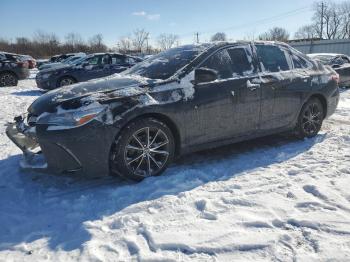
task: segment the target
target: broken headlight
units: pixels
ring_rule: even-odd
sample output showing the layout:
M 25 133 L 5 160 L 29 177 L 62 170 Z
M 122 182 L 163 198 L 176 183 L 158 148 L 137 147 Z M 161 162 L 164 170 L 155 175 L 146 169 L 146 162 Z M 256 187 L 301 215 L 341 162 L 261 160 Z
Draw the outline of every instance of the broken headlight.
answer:
M 89 122 L 103 114 L 106 110 L 106 106 L 98 105 L 91 104 L 91 105 L 86 106 L 73 110 L 65 110 L 59 107 L 56 113 L 44 113 L 37 118 L 37 124 L 49 125 L 48 130 L 57 130 L 73 128 L 81 126 Z

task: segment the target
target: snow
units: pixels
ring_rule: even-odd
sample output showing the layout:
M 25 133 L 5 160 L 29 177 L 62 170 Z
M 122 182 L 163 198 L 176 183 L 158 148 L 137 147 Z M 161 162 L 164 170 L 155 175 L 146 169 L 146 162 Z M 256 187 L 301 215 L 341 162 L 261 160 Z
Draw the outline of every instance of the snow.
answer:
M 5 123 L 26 110 L 32 101 L 41 94 L 35 86 L 35 80 L 19 81 L 19 87 L 0 88 L 1 107 L 0 112 L 0 208 L 0 261 L 76 261 L 250 261 L 326 261 L 350 261 L 350 117 L 350 89 L 342 91 L 339 107 L 334 115 L 326 121 L 320 134 L 315 138 L 302 141 L 281 135 L 264 138 L 186 156 L 177 161 L 161 177 L 149 178 L 140 183 L 132 183 L 113 178 L 90 180 L 36 173 L 26 173 L 19 170 L 21 152 L 5 135 Z

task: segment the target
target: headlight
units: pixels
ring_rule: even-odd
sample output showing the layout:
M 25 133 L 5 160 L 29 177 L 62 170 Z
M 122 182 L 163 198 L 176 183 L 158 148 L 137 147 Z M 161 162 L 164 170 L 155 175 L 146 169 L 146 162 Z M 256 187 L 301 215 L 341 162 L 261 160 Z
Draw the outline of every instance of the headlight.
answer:
M 107 107 L 106 106 L 91 104 L 91 105 L 83 107 L 73 110 L 64 110 L 60 108 L 58 109 L 57 113 L 44 113 L 37 118 L 37 124 L 49 125 L 48 130 L 57 130 L 68 129 L 78 127 L 83 125 L 89 122 L 97 117 L 104 112 Z

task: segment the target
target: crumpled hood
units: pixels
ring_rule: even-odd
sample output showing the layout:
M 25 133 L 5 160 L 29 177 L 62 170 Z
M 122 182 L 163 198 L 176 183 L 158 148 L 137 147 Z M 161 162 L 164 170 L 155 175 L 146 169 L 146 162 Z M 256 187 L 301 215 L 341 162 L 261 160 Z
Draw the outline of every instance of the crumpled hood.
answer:
M 110 93 L 113 95 L 113 91 L 121 90 L 124 92 L 117 92 L 116 97 L 126 97 L 131 95 L 135 95 L 135 87 L 145 86 L 150 84 L 155 81 L 137 76 L 131 76 L 113 75 L 113 76 L 76 84 L 69 86 L 63 87 L 47 92 L 34 101 L 28 109 L 29 113 L 37 116 L 45 112 L 52 112 L 59 105 L 66 101 L 84 98 L 91 96 L 95 100 L 97 94 Z M 142 92 L 146 92 L 146 89 L 141 88 Z

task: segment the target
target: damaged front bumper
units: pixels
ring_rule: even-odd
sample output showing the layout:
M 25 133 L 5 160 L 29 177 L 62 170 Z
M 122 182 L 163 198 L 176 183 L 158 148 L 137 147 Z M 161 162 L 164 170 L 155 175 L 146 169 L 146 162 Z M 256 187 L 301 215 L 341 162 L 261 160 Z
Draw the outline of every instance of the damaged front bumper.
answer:
M 23 154 L 23 158 L 20 162 L 20 167 L 25 170 L 42 171 L 46 171 L 48 166 L 45 159 L 44 155 L 43 155 L 39 144 L 36 137 L 35 127 L 31 127 L 25 124 L 23 115 L 15 118 L 15 123 L 7 123 L 6 133 L 10 140 L 22 150 Z

